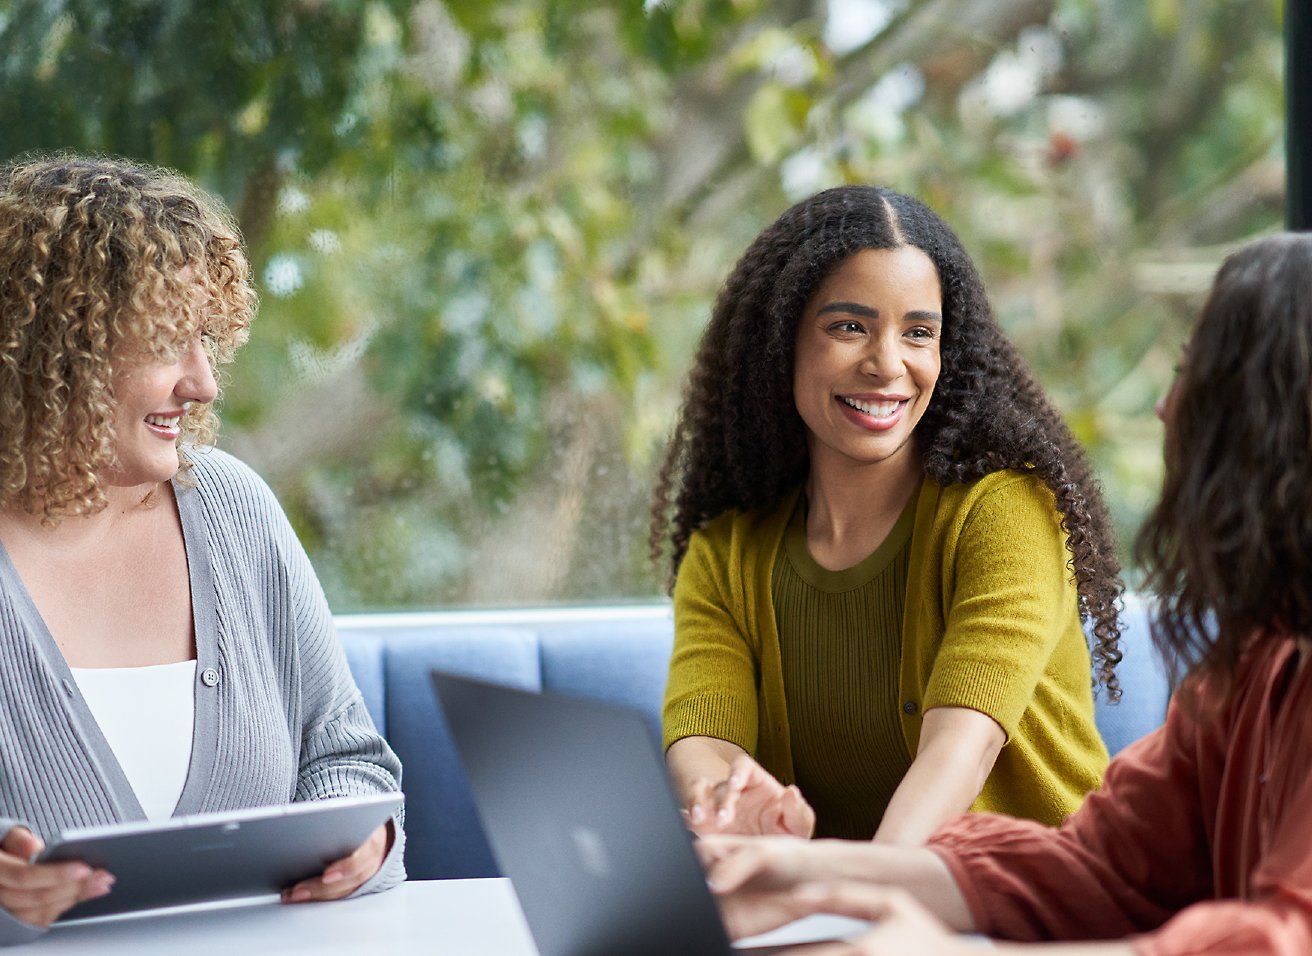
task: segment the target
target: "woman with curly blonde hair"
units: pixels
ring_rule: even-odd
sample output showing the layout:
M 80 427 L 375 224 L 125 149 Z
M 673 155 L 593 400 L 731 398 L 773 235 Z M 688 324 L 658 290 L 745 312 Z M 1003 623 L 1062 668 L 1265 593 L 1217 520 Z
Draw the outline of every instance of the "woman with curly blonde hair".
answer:
M 682 412 L 660 476 L 653 516 L 652 549 L 671 553 L 676 637 L 663 713 L 667 759 L 694 829 L 703 832 L 792 832 L 909 843 L 921 842 L 945 819 L 968 808 L 991 809 L 1056 823 L 1097 786 L 1108 757 L 1093 720 L 1092 671 L 1115 697 L 1120 581 L 1106 511 L 1082 451 L 992 317 L 981 279 L 951 229 L 921 202 L 885 188 L 846 186 L 822 192 L 791 207 L 750 245 L 725 283 L 697 354 Z M 1083 615 L 1093 634 L 1092 656 L 1080 623 Z
M 314 572 L 270 490 L 244 465 L 213 448 L 218 370 L 245 340 L 256 303 L 237 227 L 219 202 L 173 172 L 111 158 L 56 155 L 19 159 L 0 170 L 0 942 L 29 940 L 76 903 L 112 892 L 113 875 L 79 863 L 31 864 L 44 841 L 70 828 L 399 789 L 399 763 L 373 726 L 348 670 Z M 400 819 L 381 827 L 360 849 L 286 892 L 287 900 L 324 899 L 385 888 L 404 878 Z

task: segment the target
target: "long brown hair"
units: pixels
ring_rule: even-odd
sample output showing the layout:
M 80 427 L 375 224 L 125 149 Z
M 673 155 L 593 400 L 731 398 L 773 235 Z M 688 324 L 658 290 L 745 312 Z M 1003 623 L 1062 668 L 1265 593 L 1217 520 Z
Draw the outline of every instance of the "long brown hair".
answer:
M 727 510 L 766 507 L 805 479 L 809 465 L 805 427 L 794 405 L 792 382 L 795 339 L 803 307 L 821 281 L 851 255 L 863 249 L 919 248 L 934 262 L 944 298 L 941 370 L 930 404 L 915 431 L 927 474 L 942 485 L 968 482 L 1007 468 L 1033 473 L 1052 491 L 1067 539 L 1082 618 L 1092 621 L 1094 665 L 1112 700 L 1120 696 L 1114 670 L 1120 659 L 1117 605 L 1122 589 L 1107 511 L 1082 450 L 994 319 L 979 274 L 952 230 L 922 202 L 883 187 L 846 186 L 827 190 L 791 207 L 750 245 L 726 281 L 696 355 L 681 411 L 656 484 L 649 541 L 654 562 L 669 554 L 667 586 L 671 586 L 693 533 Z
M 1281 234 L 1258 240 L 1234 252 L 1222 264 L 1195 327 L 1166 407 L 1165 474 L 1161 498 L 1140 532 L 1135 553 L 1148 570 L 1145 584 L 1161 601 L 1153 628 L 1154 639 L 1178 678 L 1195 667 L 1228 685 L 1250 643 L 1280 633 L 1312 635 L 1312 234 Z

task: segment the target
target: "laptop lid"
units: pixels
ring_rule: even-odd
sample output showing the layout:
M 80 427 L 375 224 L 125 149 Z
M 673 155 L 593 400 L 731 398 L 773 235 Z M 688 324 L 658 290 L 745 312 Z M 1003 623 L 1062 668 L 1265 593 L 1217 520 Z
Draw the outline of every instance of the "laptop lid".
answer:
M 673 797 L 657 743 L 640 714 L 591 701 L 522 691 L 433 671 L 432 680 L 468 777 L 471 792 L 499 866 L 512 882 L 541 956 L 670 956 L 727 956 L 732 950 Z

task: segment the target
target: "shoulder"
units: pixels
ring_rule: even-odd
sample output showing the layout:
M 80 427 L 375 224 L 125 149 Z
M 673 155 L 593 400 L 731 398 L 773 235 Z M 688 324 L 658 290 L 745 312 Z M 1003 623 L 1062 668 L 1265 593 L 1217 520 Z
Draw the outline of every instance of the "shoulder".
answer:
M 187 457 L 192 466 L 176 485 L 180 506 L 186 507 L 183 500 L 194 495 L 204 515 L 204 520 L 211 531 L 226 529 L 242 539 L 259 538 L 282 539 L 289 530 L 285 514 L 268 484 L 248 465 L 228 453 L 209 446 L 187 448 Z
M 225 489 L 242 490 L 259 494 L 271 494 L 269 487 L 253 468 L 235 456 L 209 445 L 201 446 L 194 445 L 186 448 L 186 460 L 192 464 L 189 474 L 194 481 L 195 487 L 218 492 Z
M 975 481 L 941 486 L 929 479 L 926 486 L 934 492 L 934 512 L 937 523 L 947 522 L 963 527 L 967 525 L 1023 528 L 1038 527 L 1049 528 L 1061 526 L 1053 492 L 1039 477 L 1031 473 L 1009 469 L 991 473 Z

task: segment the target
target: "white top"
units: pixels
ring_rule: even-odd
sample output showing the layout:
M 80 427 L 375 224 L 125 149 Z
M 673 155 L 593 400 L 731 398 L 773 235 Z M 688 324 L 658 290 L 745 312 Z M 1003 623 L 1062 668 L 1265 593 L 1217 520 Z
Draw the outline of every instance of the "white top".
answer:
M 125 668 L 70 668 L 86 702 L 147 816 L 153 822 L 171 817 L 185 785 L 191 755 L 195 706 L 194 697 L 197 662 L 193 660 L 170 664 Z

